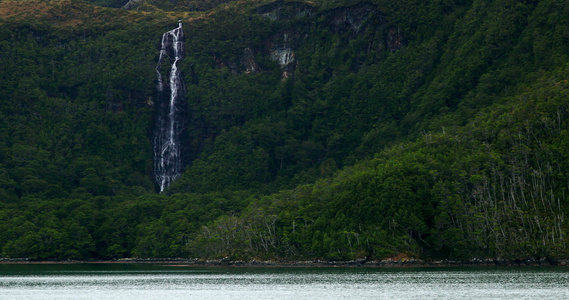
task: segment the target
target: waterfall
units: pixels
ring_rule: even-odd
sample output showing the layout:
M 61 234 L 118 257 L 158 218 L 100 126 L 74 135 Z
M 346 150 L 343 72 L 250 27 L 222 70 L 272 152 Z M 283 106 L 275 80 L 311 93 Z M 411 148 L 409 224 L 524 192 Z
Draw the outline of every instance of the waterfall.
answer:
M 184 106 L 185 86 L 178 67 L 178 62 L 183 58 L 184 52 L 184 45 L 182 25 L 181 20 L 178 27 L 163 34 L 162 39 L 158 63 L 156 67 L 158 99 L 156 103 L 156 120 L 154 136 L 154 172 L 155 180 L 161 192 L 170 185 L 172 181 L 181 176 L 183 169 L 182 148 L 181 136 L 184 129 L 183 116 Z M 162 75 L 163 69 L 163 64 L 170 66 L 166 76 Z

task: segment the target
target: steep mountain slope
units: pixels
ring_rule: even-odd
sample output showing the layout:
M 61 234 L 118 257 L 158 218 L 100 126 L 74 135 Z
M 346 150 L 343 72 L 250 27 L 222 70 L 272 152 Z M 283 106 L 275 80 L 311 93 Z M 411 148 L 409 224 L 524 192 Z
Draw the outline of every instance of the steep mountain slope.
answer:
M 320 258 L 330 259 L 381 258 L 403 252 L 429 258 L 501 257 L 514 259 L 567 257 L 566 233 L 567 190 L 567 89 L 569 53 L 569 4 L 553 1 L 362 1 L 179 1 L 145 1 L 138 11 L 96 6 L 79 0 L 35 1 L 33 6 L 6 0 L 0 2 L 0 243 L 3 256 L 41 259 L 145 257 Z M 152 177 L 152 142 L 156 96 L 156 74 L 161 34 L 176 27 L 180 18 L 184 26 L 186 56 L 179 65 L 187 87 L 184 175 L 159 195 Z M 94 1 L 98 5 L 119 7 L 118 3 Z

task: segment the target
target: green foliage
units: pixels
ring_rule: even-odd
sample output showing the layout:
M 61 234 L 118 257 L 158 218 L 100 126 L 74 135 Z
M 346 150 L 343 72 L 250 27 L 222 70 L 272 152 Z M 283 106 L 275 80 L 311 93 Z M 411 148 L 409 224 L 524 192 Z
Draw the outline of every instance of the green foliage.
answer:
M 161 34 L 177 24 L 162 12 L 141 13 L 93 7 L 81 2 L 91 18 L 76 27 L 50 24 L 49 19 L 11 19 L 0 24 L 0 255 L 38 259 L 116 259 L 130 257 L 181 257 L 351 260 L 357 258 L 381 259 L 401 254 L 445 259 L 566 257 L 568 155 L 569 5 L 558 1 L 373 1 L 266 1 L 239 3 L 188 1 L 146 1 L 156 9 L 201 10 L 216 8 L 184 23 L 186 57 L 180 65 L 187 87 L 187 134 L 189 162 L 182 177 L 162 194 L 156 194 L 152 178 L 152 137 L 155 69 Z M 294 52 L 294 63 L 283 66 L 274 58 L 285 50 Z M 100 5 L 119 7 L 120 1 L 90 1 Z M 54 17 L 62 11 L 54 3 Z M 72 19 L 69 9 L 63 19 Z
M 383 151 L 373 159 L 343 170 L 330 179 L 258 199 L 250 204 L 238 217 L 222 218 L 204 228 L 196 241 L 196 248 L 207 247 L 200 255 L 250 257 L 263 256 L 284 258 L 313 257 L 332 260 L 370 257 L 381 258 L 403 252 L 430 257 L 452 259 L 466 259 L 477 257 L 517 259 L 566 256 L 568 251 L 564 218 L 567 208 L 563 203 L 567 198 L 567 153 L 561 149 L 565 146 L 569 112 L 566 101 L 569 90 L 566 79 L 551 82 L 550 78 L 567 78 L 569 70 L 567 65 L 519 94 L 509 98 L 506 104 L 497 104 L 482 112 L 464 127 L 447 128 L 442 132 L 426 134 L 416 141 Z
M 96 5 L 99 5 L 107 7 L 112 7 L 117 8 L 122 7 L 127 3 L 130 1 L 126 0 L 87 0 L 85 1 L 90 2 Z
M 145 103 L 152 93 L 152 59 L 155 54 L 153 44 L 147 46 L 148 36 L 141 35 L 142 28 L 128 28 L 121 32 L 117 31 L 103 33 L 94 28 L 71 40 L 49 33 L 47 28 L 41 33 L 24 25 L 1 26 L 8 37 L 2 48 L 2 63 L 7 68 L 2 70 L 2 108 L 5 125 L 3 132 L 10 134 L 4 140 L 2 164 L 7 167 L 8 178 L 13 179 L 17 195 L 44 198 L 64 197 L 76 190 L 85 191 L 94 196 L 116 194 L 134 184 L 147 190 L 153 189 L 148 172 L 150 143 L 147 134 L 152 118 L 151 111 Z M 133 179 L 135 174 L 145 174 L 146 179 L 139 178 L 138 182 L 129 182 L 127 176 Z M 139 53 L 131 53 L 130 49 L 138 46 Z

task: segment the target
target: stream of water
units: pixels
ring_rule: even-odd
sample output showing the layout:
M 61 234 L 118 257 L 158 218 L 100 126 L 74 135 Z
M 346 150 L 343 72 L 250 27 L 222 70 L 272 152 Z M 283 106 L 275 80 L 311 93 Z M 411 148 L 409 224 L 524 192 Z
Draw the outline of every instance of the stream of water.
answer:
M 183 105 L 185 88 L 178 66 L 179 61 L 183 58 L 184 52 L 184 37 L 181 21 L 178 27 L 163 34 L 159 59 L 158 63 L 156 67 L 158 97 L 156 105 L 156 119 L 154 139 L 154 170 L 155 180 L 161 192 L 170 185 L 172 181 L 181 176 L 183 169 L 181 142 L 181 134 L 183 131 L 183 116 L 179 107 Z M 169 66 L 167 74 L 162 74 L 161 70 L 164 63 Z

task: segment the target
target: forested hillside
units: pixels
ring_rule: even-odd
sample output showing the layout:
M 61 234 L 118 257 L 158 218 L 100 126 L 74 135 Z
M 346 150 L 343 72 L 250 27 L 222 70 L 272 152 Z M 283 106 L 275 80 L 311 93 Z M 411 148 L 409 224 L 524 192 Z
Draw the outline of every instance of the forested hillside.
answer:
M 356 258 L 381 259 L 402 254 L 421 258 L 466 260 L 486 258 L 523 259 L 568 258 L 569 171 L 569 4 L 562 1 L 483 0 L 405 1 L 378 0 L 296 1 L 247 0 L 233 1 L 160 1 L 0 0 L 0 257 L 41 259 L 100 259 L 170 257 L 352 260 Z M 153 179 L 153 132 L 158 104 L 156 71 L 162 34 L 178 26 L 178 19 L 183 23 L 185 56 L 178 64 L 185 82 L 184 174 L 161 194 Z

